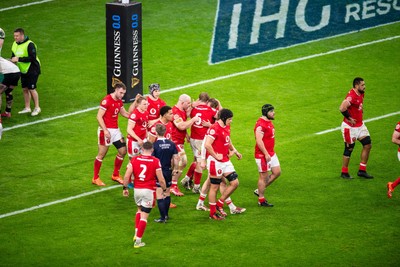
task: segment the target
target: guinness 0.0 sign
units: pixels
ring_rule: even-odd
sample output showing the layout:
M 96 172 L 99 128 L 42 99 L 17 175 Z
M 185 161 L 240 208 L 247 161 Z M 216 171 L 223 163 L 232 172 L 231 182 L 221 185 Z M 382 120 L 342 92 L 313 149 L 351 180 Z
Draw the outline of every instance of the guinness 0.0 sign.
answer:
M 142 10 L 140 1 L 131 3 L 106 3 L 106 37 L 107 77 L 107 93 L 113 92 L 113 86 L 118 82 L 122 82 L 127 86 L 127 91 L 124 97 L 124 102 L 130 102 L 134 101 L 135 97 L 138 93 L 143 94 L 143 85 L 142 80 L 143 76 L 142 67 Z

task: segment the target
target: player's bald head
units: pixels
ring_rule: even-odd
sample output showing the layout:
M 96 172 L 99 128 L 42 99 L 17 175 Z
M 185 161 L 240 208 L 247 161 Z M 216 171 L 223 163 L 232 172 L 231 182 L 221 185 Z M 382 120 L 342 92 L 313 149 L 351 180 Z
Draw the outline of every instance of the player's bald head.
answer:
M 190 102 L 191 100 L 190 96 L 186 94 L 182 94 L 181 96 L 180 94 L 179 101 L 184 102 Z

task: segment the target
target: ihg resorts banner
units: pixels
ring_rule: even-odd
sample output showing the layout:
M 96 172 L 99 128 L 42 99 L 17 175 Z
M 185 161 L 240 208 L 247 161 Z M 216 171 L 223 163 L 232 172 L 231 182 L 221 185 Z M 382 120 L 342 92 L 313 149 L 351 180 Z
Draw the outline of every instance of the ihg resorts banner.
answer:
M 143 76 L 142 67 L 142 11 L 141 3 L 137 2 L 131 3 L 106 3 L 106 37 L 107 77 L 107 93 L 113 92 L 113 86 L 118 82 L 122 82 L 126 85 L 127 89 L 124 99 L 125 102 L 133 102 L 137 93 L 143 94 L 143 85 L 142 80 Z
M 274 50 L 281 48 L 331 37 L 400 21 L 400 0 L 218 0 L 218 5 L 214 28 L 214 32 L 209 61 L 212 64 Z

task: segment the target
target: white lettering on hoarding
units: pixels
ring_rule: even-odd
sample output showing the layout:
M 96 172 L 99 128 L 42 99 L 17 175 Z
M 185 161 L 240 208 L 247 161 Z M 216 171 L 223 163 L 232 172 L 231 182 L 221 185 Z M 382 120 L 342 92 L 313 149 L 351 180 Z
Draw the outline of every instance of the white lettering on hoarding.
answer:
M 231 20 L 229 38 L 228 45 L 228 49 L 233 49 L 237 48 L 238 32 L 238 30 L 240 22 L 240 16 L 241 12 L 242 4 L 235 4 L 233 7 L 232 15 Z
M 400 5 L 399 0 L 378 0 L 380 1 L 372 0 L 367 0 L 362 3 L 362 5 L 357 3 L 350 4 L 346 5 L 346 13 L 344 21 L 347 23 L 354 21 L 358 21 L 367 19 L 375 17 L 377 15 L 383 15 L 388 14 L 391 10 L 392 7 L 396 11 L 400 11 Z
M 275 38 L 278 39 L 284 37 L 285 28 L 287 19 L 287 15 L 289 6 L 289 0 L 282 0 L 281 3 L 280 8 L 278 13 L 266 16 L 262 16 L 262 12 L 264 4 L 264 0 L 256 0 L 256 7 L 253 22 L 251 36 L 250 40 L 250 44 L 255 44 L 259 42 L 260 28 L 261 24 L 274 21 L 278 21 L 276 33 Z
M 113 74 L 117 77 L 119 77 L 121 74 L 121 40 L 120 31 L 118 31 L 114 30 L 114 65 Z
M 329 5 L 324 6 L 322 10 L 321 16 L 321 20 L 319 24 L 320 25 L 313 26 L 309 26 L 306 21 L 305 18 L 305 11 L 308 1 L 309 0 L 301 0 L 298 5 L 296 11 L 295 19 L 297 26 L 301 29 L 306 32 L 311 32 L 316 31 L 321 29 L 329 24 L 331 10 L 331 6 Z
M 138 42 L 139 44 L 138 35 L 138 30 L 133 30 L 132 34 L 133 38 L 132 37 L 133 43 L 133 60 L 132 75 L 134 76 L 138 76 L 139 72 L 139 55 Z

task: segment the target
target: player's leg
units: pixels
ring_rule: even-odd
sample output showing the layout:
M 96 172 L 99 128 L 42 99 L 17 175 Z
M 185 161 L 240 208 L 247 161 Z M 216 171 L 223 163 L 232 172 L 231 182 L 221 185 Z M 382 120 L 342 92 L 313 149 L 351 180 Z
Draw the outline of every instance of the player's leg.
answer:
M 30 89 L 29 92 L 31 96 L 34 103 L 35 108 L 34 109 L 31 114 L 33 116 L 34 116 L 38 115 L 41 111 L 41 109 L 39 105 L 39 95 L 36 89 Z
M 200 193 L 200 189 L 202 176 L 203 172 L 203 168 L 202 168 L 200 163 L 201 159 L 197 159 L 196 158 L 197 162 L 194 172 L 193 176 L 194 178 L 194 183 L 193 190 L 191 190 L 195 193 Z
M 193 161 L 187 171 L 185 176 L 181 181 L 182 186 L 188 190 L 191 190 L 191 183 L 193 183 L 193 177 L 194 173 L 197 163 L 195 157 Z
M 269 174 L 268 171 L 264 171 L 266 172 L 259 172 L 259 177 L 257 185 L 258 187 L 258 205 L 260 206 L 264 206 L 265 201 L 266 203 L 265 195 L 265 191 L 268 178 Z
M 208 196 L 209 200 L 210 214 L 210 219 L 219 220 L 223 220 L 224 218 L 224 216 L 218 214 L 217 211 L 217 207 L 216 203 L 217 193 L 219 186 L 221 182 L 221 177 L 214 177 L 210 176 L 210 188 Z
M 171 202 L 170 191 L 171 182 L 172 178 L 172 172 L 170 171 L 163 171 L 163 175 L 165 179 L 167 191 L 163 192 L 161 186 L 160 188 L 158 182 L 157 185 L 157 192 L 156 190 L 157 196 L 157 203 L 160 213 L 160 218 L 154 220 L 155 222 L 162 223 L 166 223 L 169 217 L 169 210 Z
M 224 174 L 224 176 L 229 182 L 229 183 L 226 188 L 223 192 L 220 199 L 223 202 L 227 198 L 232 195 L 232 193 L 236 190 L 239 185 L 239 183 L 238 176 L 236 172 L 231 172 L 233 173 Z
M 147 226 L 147 221 L 151 208 L 141 207 L 140 210 L 140 219 L 137 227 L 137 231 L 134 246 L 134 248 L 139 248 L 145 246 L 145 243 L 141 241 L 144 234 L 145 230 Z
M 3 117 L 11 117 L 11 112 L 13 101 L 13 96 L 12 92 L 14 87 L 8 87 L 5 91 L 6 101 L 6 105 L 5 112 L 0 115 Z
M 259 175 L 258 178 L 257 187 L 254 191 L 254 194 L 259 198 L 264 198 L 264 192 L 266 187 L 266 183 L 268 179 L 268 173 L 270 170 L 270 166 L 266 160 L 265 156 L 261 157 L 255 158 L 255 161 Z
M 18 112 L 19 114 L 30 113 L 31 111 L 30 104 L 30 100 L 31 96 L 29 90 L 27 88 L 23 88 L 24 105 L 25 105 L 24 109 Z
M 0 83 L 0 111 L 1 113 L 2 103 L 2 95 L 3 93 L 7 88 L 4 84 Z
M 400 183 L 400 177 L 399 177 L 393 182 L 388 182 L 387 185 L 387 194 L 388 198 L 392 198 L 392 194 L 394 190 Z
M 210 187 L 208 196 L 209 202 L 210 211 L 209 216 L 210 214 L 210 219 L 217 220 L 223 220 L 224 216 L 220 215 L 217 211 L 217 194 L 222 180 L 222 176 L 218 173 L 221 173 L 221 163 L 217 161 L 214 158 L 210 157 L 207 160 L 207 169 L 209 174 L 210 180 Z
M 206 180 L 203 184 L 201 189 L 200 194 L 197 205 L 196 204 L 196 209 L 198 210 L 202 210 L 207 211 L 210 209 L 206 207 L 204 203 L 206 196 L 207 198 L 207 193 L 209 192 L 210 186 L 210 179 L 209 174 Z
M 109 147 L 104 145 L 100 145 L 99 143 L 98 148 L 98 153 L 94 161 L 94 173 L 92 181 L 93 184 L 100 186 L 105 186 L 104 182 L 100 179 L 99 175 L 102 164 L 104 158 L 107 153 Z
M 232 172 L 228 173 L 224 173 L 224 177 L 229 181 L 229 186 L 228 184 L 225 190 L 223 190 L 222 194 L 217 202 L 217 208 L 220 213 L 226 216 L 226 214 L 223 209 L 224 204 L 225 200 L 231 196 L 232 194 L 237 188 L 239 184 L 238 176 L 236 172 L 233 170 Z
M 158 219 L 154 219 L 154 222 L 161 223 L 165 223 L 166 221 L 166 201 L 165 201 L 162 188 L 158 187 L 157 187 L 156 191 L 157 205 L 159 210 L 160 216 Z
M 270 164 L 271 168 L 271 173 L 269 176 L 267 181 L 266 182 L 266 187 L 270 186 L 281 174 L 281 170 L 279 162 L 276 155 L 274 155 L 271 160 Z
M 354 140 L 356 139 L 355 130 L 344 122 L 342 122 L 341 126 L 341 130 L 345 148 L 344 149 L 342 162 L 341 177 L 346 179 L 350 179 L 354 178 L 349 174 L 348 168 L 350 160 L 351 155 L 355 145 Z
M 350 179 L 354 178 L 349 174 L 348 168 L 350 160 L 351 155 L 355 145 L 354 143 L 350 144 L 345 142 L 344 144 L 345 148 L 344 150 L 342 164 L 341 177 L 346 179 Z
M 105 186 L 104 182 L 100 179 L 99 175 L 103 160 L 107 153 L 109 148 L 110 143 L 107 143 L 107 141 L 104 134 L 104 131 L 99 128 L 97 133 L 98 137 L 98 153 L 95 158 L 94 163 L 94 173 L 92 181 L 93 184 L 100 186 Z
M 33 74 L 28 74 L 29 84 L 29 92 L 32 98 L 34 105 L 34 109 L 31 114 L 33 116 L 34 116 L 38 115 L 41 111 L 41 109 L 39 103 L 39 95 L 36 89 L 38 87 L 36 86 L 39 75 Z
M 124 160 L 124 158 L 127 152 L 126 144 L 124 138 L 122 137 L 117 141 L 113 142 L 113 144 L 117 149 L 118 152 L 115 158 L 114 163 L 114 168 L 112 176 L 112 180 L 117 182 L 121 184 L 123 184 L 123 178 L 121 178 L 120 174 L 120 170 Z
M 177 184 L 180 177 L 184 168 L 186 167 L 187 162 L 187 158 L 186 153 L 184 149 L 183 144 L 181 145 L 177 145 L 178 150 L 179 162 L 178 166 L 175 166 L 175 167 L 172 178 L 171 191 L 175 196 L 183 196 L 185 195 L 181 192 L 180 191 Z
M 140 207 L 140 219 L 137 226 L 136 240 L 135 241 L 134 248 L 139 248 L 145 246 L 145 243 L 142 242 L 142 238 L 144 234 L 145 230 L 147 226 L 147 221 L 150 213 L 152 209 L 152 207 L 154 200 L 153 191 L 148 189 L 135 189 L 134 194 L 136 204 Z
M 366 170 L 370 152 L 372 146 L 371 139 L 369 135 L 368 135 L 359 139 L 359 140 L 363 146 L 361 153 L 361 159 L 359 167 L 358 176 L 363 177 L 369 179 L 373 178 L 373 176 L 368 174 Z
M 13 101 L 13 96 L 12 92 L 14 88 L 18 85 L 18 82 L 20 78 L 20 73 L 18 72 L 19 73 L 14 73 L 6 74 L 3 81 L 3 84 L 7 87 L 5 91 L 6 99 L 6 105 L 5 112 L 1 114 L 1 116 L 6 117 L 11 117 L 11 112 Z
M 195 193 L 200 193 L 200 189 L 202 176 L 204 168 L 203 167 L 201 163 L 202 163 L 202 144 L 203 140 L 199 140 L 193 139 L 191 142 L 193 153 L 195 158 L 196 164 L 193 176 L 194 183 L 193 190 L 191 190 Z

